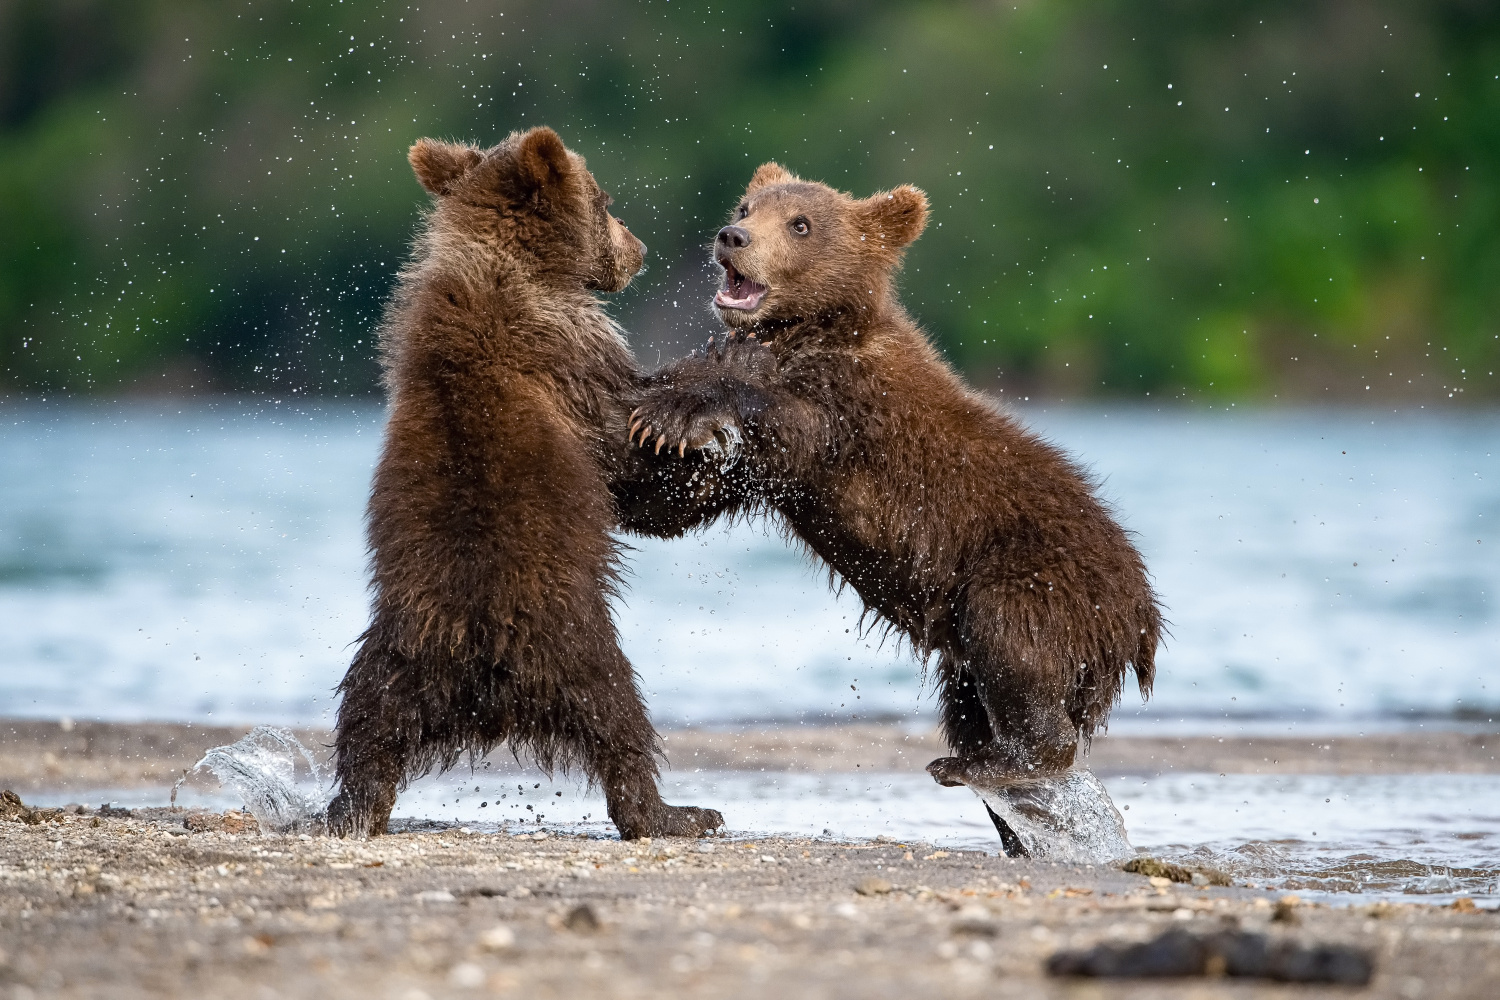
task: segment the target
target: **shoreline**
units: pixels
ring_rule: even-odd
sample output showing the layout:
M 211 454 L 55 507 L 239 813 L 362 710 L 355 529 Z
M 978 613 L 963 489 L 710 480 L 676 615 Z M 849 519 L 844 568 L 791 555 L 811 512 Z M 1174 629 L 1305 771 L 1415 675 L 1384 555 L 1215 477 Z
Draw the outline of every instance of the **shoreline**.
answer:
M 1403 774 L 1500 774 L 1500 733 L 1468 729 L 1325 736 L 1180 736 L 1103 735 L 1096 739 L 1083 763 L 1101 777 L 1176 773 L 1342 775 Z M 161 722 L 127 723 L 0 718 L 0 787 L 28 793 L 171 785 L 210 748 L 240 739 L 251 727 Z M 902 724 L 857 722 L 848 724 L 751 726 L 665 730 L 661 734 L 669 773 L 675 770 L 760 771 L 799 774 L 877 772 L 916 773 L 947 751 L 936 731 L 915 734 Z M 293 727 L 292 732 L 318 757 L 326 761 L 331 737 L 329 730 Z M 503 748 L 486 758 L 492 770 L 506 774 L 518 768 Z

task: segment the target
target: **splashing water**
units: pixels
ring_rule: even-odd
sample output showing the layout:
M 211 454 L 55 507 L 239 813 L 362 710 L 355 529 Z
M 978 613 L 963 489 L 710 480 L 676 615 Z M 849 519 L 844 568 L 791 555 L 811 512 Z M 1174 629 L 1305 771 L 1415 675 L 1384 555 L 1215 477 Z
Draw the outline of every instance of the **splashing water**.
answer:
M 1076 768 L 1060 779 L 1032 779 L 998 787 L 973 789 L 990 810 L 1010 854 L 1018 848 L 1033 859 L 1072 864 L 1108 864 L 1136 856 L 1128 840 L 1123 821 L 1103 785 L 1088 769 Z M 1010 843 L 1002 824 L 1013 834 L 1018 844 Z
M 207 769 L 227 788 L 239 795 L 264 832 L 322 832 L 330 793 L 316 761 L 306 747 L 288 730 L 260 725 L 236 743 L 210 749 L 195 766 L 194 770 Z M 299 758 L 304 767 L 299 769 Z

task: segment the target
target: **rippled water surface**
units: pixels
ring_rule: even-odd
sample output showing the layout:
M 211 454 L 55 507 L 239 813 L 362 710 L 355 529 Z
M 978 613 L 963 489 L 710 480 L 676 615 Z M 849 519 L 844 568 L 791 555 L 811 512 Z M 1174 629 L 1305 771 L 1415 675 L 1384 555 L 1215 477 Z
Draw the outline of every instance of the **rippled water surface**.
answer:
M 1026 419 L 1096 472 L 1123 522 L 1136 532 L 1173 624 L 1154 698 L 1145 710 L 1130 691 L 1116 717 L 1185 725 L 1228 716 L 1293 720 L 1398 719 L 1418 712 L 1488 719 L 1499 702 L 1492 678 L 1500 658 L 1500 562 L 1488 527 L 1500 519 L 1500 419 L 1487 415 L 1440 418 L 1308 411 L 1265 413 L 1088 409 L 1026 412 Z M 361 517 L 384 414 L 377 407 L 269 408 L 223 403 L 211 406 L 0 410 L 0 711 L 9 714 L 296 722 L 323 720 L 366 614 Z M 775 536 L 754 528 L 718 529 L 675 542 L 632 540 L 628 590 L 618 608 L 619 628 L 659 723 L 930 712 L 910 657 L 857 631 L 858 602 L 829 593 L 823 574 Z

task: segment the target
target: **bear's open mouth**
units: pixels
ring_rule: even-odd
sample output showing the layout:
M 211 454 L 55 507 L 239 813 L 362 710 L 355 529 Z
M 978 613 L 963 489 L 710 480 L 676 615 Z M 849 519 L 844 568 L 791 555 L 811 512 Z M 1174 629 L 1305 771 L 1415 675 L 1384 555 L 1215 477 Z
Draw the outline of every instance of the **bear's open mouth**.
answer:
M 752 311 L 757 308 L 768 290 L 766 286 L 741 274 L 728 260 L 721 262 L 725 275 L 725 287 L 716 293 L 714 303 L 718 308 Z

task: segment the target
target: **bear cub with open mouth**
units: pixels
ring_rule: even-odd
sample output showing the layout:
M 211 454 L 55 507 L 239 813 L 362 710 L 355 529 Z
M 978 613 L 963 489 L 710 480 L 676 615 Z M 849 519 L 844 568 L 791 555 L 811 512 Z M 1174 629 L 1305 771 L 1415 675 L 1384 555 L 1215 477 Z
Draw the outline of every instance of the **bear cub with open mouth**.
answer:
M 1142 559 L 1079 468 L 961 381 L 898 302 L 892 282 L 904 249 L 923 232 L 927 198 L 908 185 L 860 201 L 770 163 L 759 168 L 713 249 L 725 280 L 713 303 L 731 335 L 661 373 L 662 385 L 633 416 L 631 433 L 672 451 L 737 449 L 738 470 L 752 482 L 742 505 L 771 509 L 927 661 L 936 652 L 936 682 L 944 733 L 953 754 L 927 766 L 939 783 L 993 787 L 1032 777 L 1055 777 L 1073 765 L 1078 746 L 1106 722 L 1127 673 L 1133 670 L 1143 697 L 1149 694 L 1162 621 Z
M 341 683 L 335 749 L 339 793 L 328 809 L 331 833 L 361 836 L 384 834 L 398 790 L 411 778 L 507 742 L 547 767 L 578 768 L 601 789 L 621 837 L 696 836 L 723 823 L 717 811 L 663 804 L 656 784 L 659 749 L 630 665 L 619 647 L 606 597 L 617 584 L 615 526 L 671 536 L 717 513 L 701 503 L 705 478 L 628 447 L 625 418 L 647 380 L 595 293 L 621 291 L 642 267 L 644 247 L 608 210 L 609 200 L 583 162 L 548 128 L 515 134 L 489 150 L 423 139 L 410 149 L 411 167 L 434 199 L 410 263 L 402 272 L 379 337 L 391 410 L 368 509 L 373 618 Z

